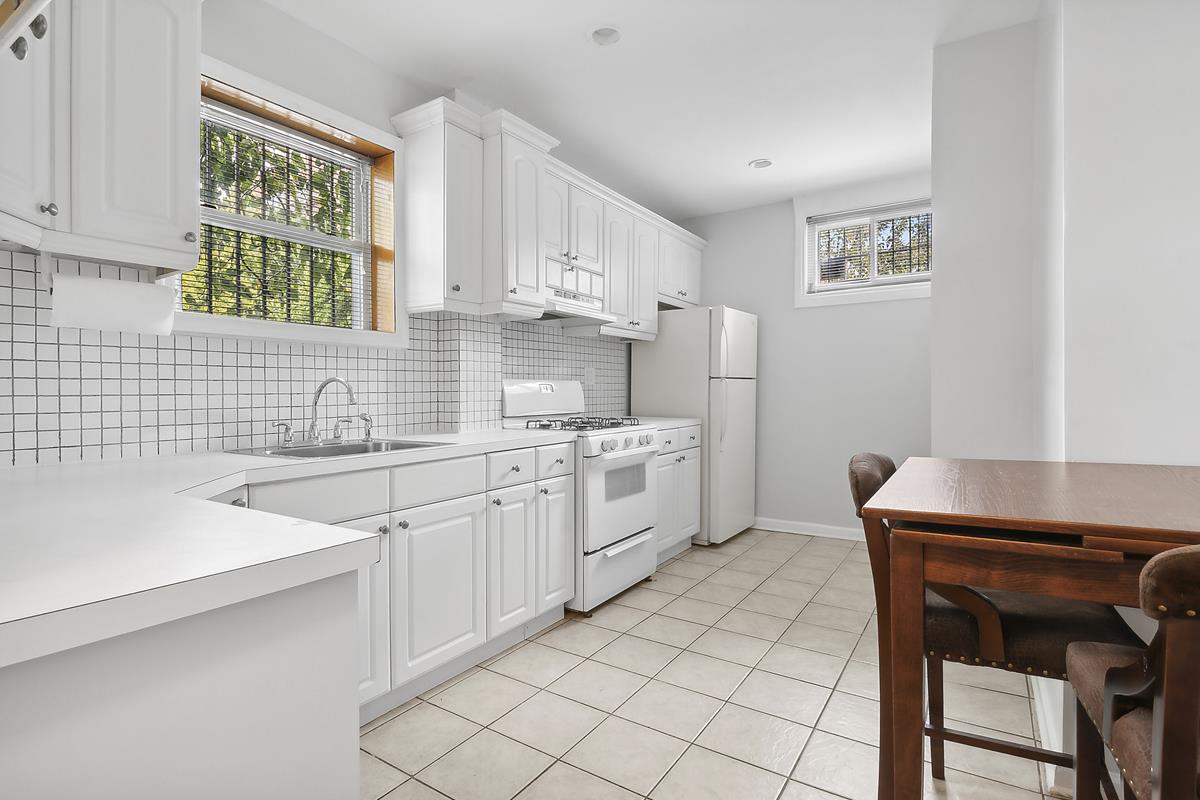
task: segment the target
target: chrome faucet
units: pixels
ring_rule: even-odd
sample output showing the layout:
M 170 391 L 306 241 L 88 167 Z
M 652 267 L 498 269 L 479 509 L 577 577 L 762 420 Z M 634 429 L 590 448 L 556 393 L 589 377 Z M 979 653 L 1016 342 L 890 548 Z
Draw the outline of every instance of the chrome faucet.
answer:
M 318 423 L 318 404 L 321 396 L 326 387 L 333 383 L 337 383 L 343 386 L 348 394 L 348 402 L 353 405 L 357 405 L 357 400 L 353 387 L 342 378 L 334 376 L 326 379 L 318 386 L 313 396 L 311 408 L 311 419 L 308 431 L 308 441 L 319 444 L 322 440 L 321 433 Z

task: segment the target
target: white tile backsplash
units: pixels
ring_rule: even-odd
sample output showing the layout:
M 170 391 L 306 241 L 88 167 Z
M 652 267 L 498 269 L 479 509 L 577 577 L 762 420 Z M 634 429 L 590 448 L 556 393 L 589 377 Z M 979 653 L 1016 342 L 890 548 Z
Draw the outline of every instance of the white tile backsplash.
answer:
M 588 414 L 627 414 L 629 346 L 605 339 L 564 337 L 557 327 L 533 323 L 500 323 L 485 317 L 443 313 L 410 316 L 410 347 L 406 350 L 293 343 L 212 336 L 178 335 L 166 337 L 49 327 L 49 294 L 35 285 L 36 257 L 0 250 L 0 464 L 26 465 L 40 462 L 92 460 L 233 449 L 274 443 L 278 437 L 270 425 L 277 420 L 293 422 L 299 436 L 307 423 L 311 393 L 323 378 L 340 374 L 356 388 L 360 403 L 352 409 L 339 386 L 327 389 L 320 411 L 322 428 L 328 433 L 337 417 L 370 412 L 380 436 L 436 431 L 476 430 L 499 426 L 501 382 L 503 378 L 567 378 L 584 380 L 591 366 L 596 382 L 584 385 Z M 63 261 L 64 268 L 136 281 L 140 271 Z

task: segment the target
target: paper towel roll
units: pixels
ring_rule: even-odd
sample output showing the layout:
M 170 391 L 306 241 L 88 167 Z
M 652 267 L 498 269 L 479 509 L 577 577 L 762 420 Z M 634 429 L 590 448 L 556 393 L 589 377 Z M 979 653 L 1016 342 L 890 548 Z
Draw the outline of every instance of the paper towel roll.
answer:
M 50 325 L 60 327 L 70 327 L 164 335 L 171 334 L 174 320 L 175 292 L 172 287 L 154 284 L 87 277 L 65 274 L 55 274 L 52 280 Z

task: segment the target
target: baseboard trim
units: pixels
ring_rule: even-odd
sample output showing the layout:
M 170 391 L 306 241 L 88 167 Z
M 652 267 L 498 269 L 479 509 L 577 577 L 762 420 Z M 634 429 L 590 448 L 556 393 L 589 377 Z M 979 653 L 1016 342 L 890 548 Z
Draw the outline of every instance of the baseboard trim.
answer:
M 815 523 L 759 517 L 755 517 L 754 528 L 789 533 L 811 535 L 820 537 L 859 541 L 864 541 L 863 532 L 861 528 L 837 526 Z
M 1045 748 L 1058 751 L 1073 751 L 1074 745 L 1068 724 L 1073 718 L 1066 712 L 1074 706 L 1073 694 L 1069 693 L 1065 683 L 1048 679 L 1033 677 L 1030 682 L 1034 719 L 1038 744 Z M 1043 763 L 1039 765 L 1042 772 L 1043 784 L 1051 796 L 1070 798 L 1073 788 L 1073 769 Z

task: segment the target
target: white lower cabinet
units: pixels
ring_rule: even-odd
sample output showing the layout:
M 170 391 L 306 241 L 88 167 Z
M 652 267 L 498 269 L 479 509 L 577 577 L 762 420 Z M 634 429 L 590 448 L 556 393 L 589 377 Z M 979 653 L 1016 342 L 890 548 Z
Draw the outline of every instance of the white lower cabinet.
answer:
M 536 614 L 541 614 L 572 599 L 575 593 L 575 515 L 574 476 L 569 476 L 538 482 L 536 500 Z
M 477 495 L 396 512 L 391 515 L 391 586 L 392 686 L 397 686 L 483 644 L 486 639 L 486 539 L 485 534 L 486 494 Z
M 389 515 L 382 514 L 342 523 L 338 526 L 382 535 L 379 561 L 358 570 L 358 624 L 356 661 L 359 678 L 359 702 L 364 703 L 391 689 L 390 648 L 390 582 Z
M 489 492 L 487 496 L 487 635 L 490 639 L 511 630 L 532 619 L 535 613 L 535 558 L 536 540 L 535 485 L 530 483 L 515 487 Z
M 661 455 L 657 459 L 659 502 L 656 529 L 656 538 L 659 554 L 700 532 L 701 474 L 700 448 L 692 448 Z M 675 432 L 663 431 L 662 435 Z

